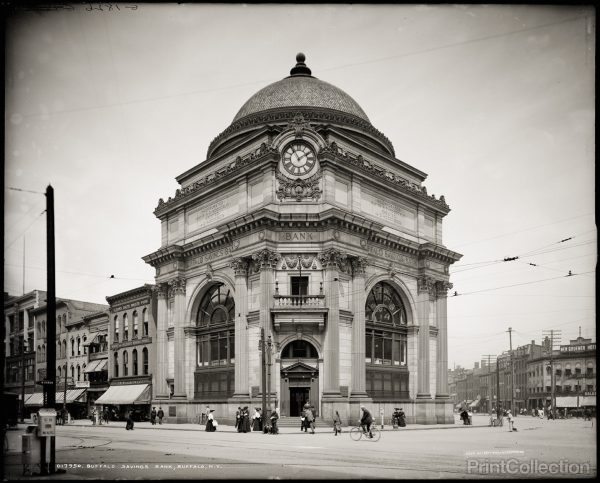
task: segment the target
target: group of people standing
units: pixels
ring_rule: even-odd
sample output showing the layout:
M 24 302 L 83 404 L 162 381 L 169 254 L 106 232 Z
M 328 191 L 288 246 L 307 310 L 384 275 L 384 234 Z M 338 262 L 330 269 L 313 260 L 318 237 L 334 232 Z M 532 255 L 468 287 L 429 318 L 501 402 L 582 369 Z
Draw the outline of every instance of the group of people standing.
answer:
M 241 432 L 246 433 L 252 431 L 253 427 L 256 423 L 256 412 L 254 416 L 253 414 L 252 423 L 250 420 L 250 412 L 247 406 L 241 408 L 240 406 L 236 412 L 236 419 L 234 427 L 237 428 L 237 432 Z
M 156 420 L 158 416 L 159 425 L 160 423 L 162 426 L 162 421 L 164 417 L 164 412 L 160 406 L 159 407 L 158 412 L 155 407 L 153 407 L 150 416 L 151 423 L 152 425 L 156 425 Z

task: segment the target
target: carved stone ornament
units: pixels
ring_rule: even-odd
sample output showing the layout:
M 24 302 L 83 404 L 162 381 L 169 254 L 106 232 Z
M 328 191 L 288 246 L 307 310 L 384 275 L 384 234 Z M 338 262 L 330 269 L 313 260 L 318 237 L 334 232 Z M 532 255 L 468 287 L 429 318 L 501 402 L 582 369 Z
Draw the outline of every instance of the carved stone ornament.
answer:
M 447 281 L 437 281 L 436 284 L 436 291 L 437 295 L 443 297 L 447 296 L 447 291 L 453 288 L 453 284 Z
M 167 281 L 168 286 L 169 297 L 172 297 L 178 294 L 184 295 L 186 288 L 186 280 L 182 278 L 178 278 Z
M 279 186 L 276 192 L 277 198 L 281 201 L 288 199 L 294 199 L 297 201 L 301 201 L 305 199 L 311 199 L 318 201 L 322 194 L 322 190 L 318 187 L 321 176 L 320 172 L 306 179 L 290 179 L 286 177 L 278 171 L 276 173 L 276 177 L 279 182 Z
M 292 129 L 294 130 L 295 136 L 297 138 L 301 138 L 304 130 L 310 128 L 310 124 L 304 118 L 301 113 L 297 113 L 294 117 L 292 121 L 287 125 L 285 130 Z
M 154 286 L 154 289 L 153 289 L 159 298 L 164 298 L 168 296 L 169 292 L 169 288 L 167 283 L 159 283 Z
M 349 272 L 350 265 L 347 259 L 347 255 L 336 249 L 330 248 L 319 254 L 318 258 L 324 268 L 335 268 L 341 271 Z
M 255 272 L 268 268 L 275 269 L 279 260 L 281 259 L 281 255 L 275 251 L 265 248 L 253 254 L 252 257 Z
M 301 269 L 310 270 L 308 269 L 314 268 L 315 256 L 313 255 L 284 255 L 283 258 L 282 269 L 288 269 L 292 270 Z
M 364 275 L 366 271 L 366 268 L 368 264 L 368 259 L 365 257 L 353 257 L 349 260 L 352 268 L 352 271 L 354 276 L 360 275 Z
M 230 263 L 231 268 L 233 269 L 236 276 L 242 275 L 244 276 L 247 274 L 249 263 L 247 259 L 243 257 L 233 258 Z
M 420 293 L 425 292 L 429 292 L 430 295 L 435 295 L 435 282 L 434 278 L 422 276 L 417 279 L 418 285 L 418 292 Z
M 389 266 L 388 267 L 388 276 L 391 278 L 389 279 L 393 279 L 397 273 L 396 267 L 395 266 L 393 262 L 390 262 Z
M 214 274 L 214 270 L 211 264 L 209 262 L 206 267 L 206 276 L 208 280 L 212 280 Z

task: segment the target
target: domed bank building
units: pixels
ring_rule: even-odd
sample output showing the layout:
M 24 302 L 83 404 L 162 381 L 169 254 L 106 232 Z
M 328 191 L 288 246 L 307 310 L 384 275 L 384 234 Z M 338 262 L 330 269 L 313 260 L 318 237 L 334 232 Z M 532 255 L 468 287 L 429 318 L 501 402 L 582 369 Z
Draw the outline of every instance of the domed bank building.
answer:
M 393 144 L 373 126 L 357 102 L 340 89 L 313 76 L 301 53 L 289 76 L 258 91 L 240 109 L 229 126 L 210 143 L 206 160 L 176 177 L 181 186 L 166 202 L 161 198 L 154 212 L 162 226 L 161 248 L 142 258 L 156 269 L 157 312 L 156 370 L 153 376 L 153 405 L 162 406 L 170 421 L 193 422 L 208 404 L 220 422 L 233 422 L 238 406 L 259 407 L 262 395 L 260 336 L 271 341 L 266 389 L 272 406 L 278 408 L 282 418 L 298 416 L 308 400 L 322 420 L 329 422 L 337 409 L 344 421 L 357 421 L 362 403 L 368 407 L 379 422 L 381 413 L 388 422 L 395 407 L 403 407 L 409 423 L 433 424 L 454 422 L 447 384 L 447 292 L 451 287 L 448 267 L 462 256 L 442 244 L 442 220 L 450 210 L 444 199 L 429 195 L 422 184 L 427 174 L 395 158 Z

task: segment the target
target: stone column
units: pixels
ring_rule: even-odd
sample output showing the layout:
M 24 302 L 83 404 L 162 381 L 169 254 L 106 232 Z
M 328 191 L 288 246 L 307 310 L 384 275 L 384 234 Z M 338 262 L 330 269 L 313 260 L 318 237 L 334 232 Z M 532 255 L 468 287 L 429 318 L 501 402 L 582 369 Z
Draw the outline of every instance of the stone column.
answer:
M 368 397 L 366 390 L 366 366 L 365 359 L 366 355 L 365 340 L 365 308 L 367 295 L 365 291 L 365 272 L 367 263 L 367 259 L 362 257 L 356 257 L 351 260 L 353 275 L 353 290 L 352 299 L 354 315 L 352 329 L 352 358 L 351 397 L 365 398 Z
M 270 335 L 273 340 L 272 334 L 271 309 L 273 304 L 274 286 L 274 272 L 278 262 L 281 258 L 281 255 L 271 249 L 265 248 L 253 254 L 252 257 L 253 262 L 260 271 L 260 283 L 261 289 L 260 294 L 259 327 L 264 329 L 264 335 L 266 341 Z M 275 388 L 273 382 L 273 365 L 271 371 L 271 377 L 267 384 L 268 388 L 270 381 L 271 396 Z M 274 402 L 274 398 L 270 397 L 272 405 Z M 254 350 L 258 350 L 257 346 Z
M 186 281 L 182 278 L 177 278 L 169 281 L 170 294 L 174 297 L 174 397 L 186 397 L 185 378 L 186 359 L 184 326 L 185 324 L 185 289 Z
M 419 323 L 418 344 L 418 375 L 417 398 L 430 398 L 429 373 L 429 327 L 430 303 L 430 297 L 433 293 L 434 289 L 434 280 L 429 277 L 422 276 L 418 280 L 417 314 Z
M 154 382 L 154 392 L 156 397 L 161 398 L 168 398 L 169 394 L 169 390 L 167 382 L 168 374 L 168 348 L 167 343 L 168 309 L 167 305 L 168 285 L 161 283 L 156 285 L 157 299 L 156 343 L 156 366 Z
M 250 393 L 249 388 L 249 378 L 248 337 L 247 322 L 246 318 L 247 314 L 247 286 L 248 260 L 245 258 L 234 258 L 230 264 L 234 271 L 235 277 L 235 384 L 234 397 L 248 397 Z
M 436 312 L 438 332 L 437 355 L 436 388 L 436 399 L 447 399 L 449 395 L 447 377 L 448 356 L 447 347 L 447 290 L 452 288 L 452 284 L 448 282 L 440 281 L 436 283 L 436 289 L 437 297 L 436 302 L 437 308 Z
M 336 249 L 330 248 L 319 254 L 319 258 L 325 271 L 325 287 L 326 303 L 329 310 L 328 315 L 324 344 L 324 367 L 323 382 L 324 380 L 323 398 L 332 397 L 340 397 L 339 384 L 339 272 L 345 270 L 349 267 L 346 256 Z

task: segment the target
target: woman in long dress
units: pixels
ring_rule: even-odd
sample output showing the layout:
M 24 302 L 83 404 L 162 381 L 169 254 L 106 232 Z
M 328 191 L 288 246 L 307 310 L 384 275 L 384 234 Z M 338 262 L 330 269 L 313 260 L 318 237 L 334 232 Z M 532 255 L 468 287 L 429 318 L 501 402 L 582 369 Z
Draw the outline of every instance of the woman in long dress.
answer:
M 255 411 L 253 421 L 253 430 L 256 431 L 262 431 L 262 415 L 260 409 L 256 408 L 255 407 Z
M 207 421 L 205 431 L 210 432 L 212 432 L 216 430 L 213 423 L 214 419 L 213 412 L 215 410 L 210 410 Z

